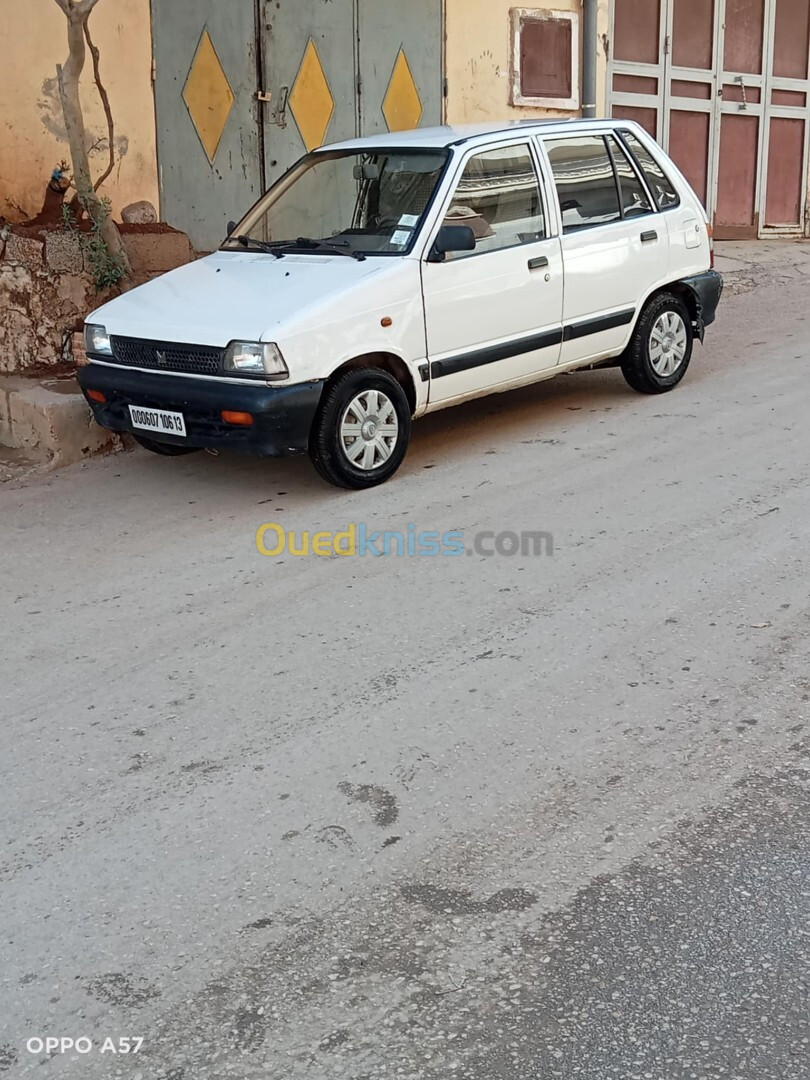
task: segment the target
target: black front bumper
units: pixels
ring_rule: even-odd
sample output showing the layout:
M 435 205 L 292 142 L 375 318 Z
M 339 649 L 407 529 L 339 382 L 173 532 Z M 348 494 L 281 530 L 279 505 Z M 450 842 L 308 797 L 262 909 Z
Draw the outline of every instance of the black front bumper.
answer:
M 701 339 L 704 328 L 714 322 L 718 305 L 723 291 L 724 284 L 722 275 L 713 269 L 704 273 L 683 279 L 683 283 L 689 287 L 695 295 L 697 308 L 697 318 Z
M 78 380 L 98 424 L 114 431 L 136 433 L 157 441 L 194 447 L 231 449 L 266 457 L 285 457 L 307 452 L 312 424 L 322 395 L 323 381 L 317 381 L 287 386 L 271 386 L 258 382 L 233 383 L 217 379 L 190 378 L 127 369 L 93 362 L 79 369 Z M 129 405 L 180 412 L 184 417 L 187 435 L 182 437 L 136 430 L 131 423 Z M 239 426 L 227 423 L 220 418 L 223 410 L 249 413 L 255 418 L 252 426 Z M 105 405 L 86 397 L 90 389 L 101 391 L 108 400 Z

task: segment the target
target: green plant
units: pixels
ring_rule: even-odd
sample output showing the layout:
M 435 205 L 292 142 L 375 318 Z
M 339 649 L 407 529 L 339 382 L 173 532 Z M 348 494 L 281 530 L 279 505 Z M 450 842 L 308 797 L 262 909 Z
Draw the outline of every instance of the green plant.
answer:
M 62 219 L 64 228 L 78 237 L 98 291 L 117 286 L 126 275 L 126 264 L 120 255 L 111 251 L 104 238 L 104 229 L 111 216 L 111 204 L 108 198 L 102 197 L 93 209 L 94 213 L 89 213 L 91 229 L 86 233 L 78 229 L 71 206 L 64 202 L 62 209 Z

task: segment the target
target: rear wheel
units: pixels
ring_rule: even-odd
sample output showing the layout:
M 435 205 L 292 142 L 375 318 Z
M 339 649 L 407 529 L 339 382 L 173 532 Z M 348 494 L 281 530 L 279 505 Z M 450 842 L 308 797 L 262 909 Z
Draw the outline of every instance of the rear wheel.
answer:
M 163 456 L 180 456 L 192 453 L 197 451 L 201 448 L 177 444 L 157 441 L 141 435 L 132 433 L 135 441 L 144 448 L 153 453 Z
M 622 371 L 628 384 L 637 391 L 650 394 L 662 393 L 674 388 L 685 375 L 691 359 L 693 344 L 693 330 L 689 313 L 680 298 L 671 293 L 663 293 L 652 298 L 642 311 L 630 343 L 621 360 Z
M 411 419 L 410 407 L 403 388 L 395 378 L 380 368 L 350 370 L 326 389 L 310 440 L 310 456 L 320 475 L 335 486 L 357 489 L 368 488 L 385 482 L 398 470 L 406 453 L 410 435 Z

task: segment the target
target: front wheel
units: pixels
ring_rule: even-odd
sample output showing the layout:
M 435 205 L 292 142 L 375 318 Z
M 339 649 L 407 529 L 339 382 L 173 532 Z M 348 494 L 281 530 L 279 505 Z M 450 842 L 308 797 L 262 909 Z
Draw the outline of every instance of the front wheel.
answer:
M 320 475 L 335 486 L 356 489 L 368 488 L 385 482 L 398 470 L 405 456 L 410 436 L 411 412 L 408 400 L 402 387 L 389 373 L 380 368 L 350 370 L 326 389 L 310 440 L 310 456 Z
M 163 442 L 133 433 L 133 437 L 139 445 L 153 453 L 163 456 L 180 456 L 196 452 L 201 448 L 178 444 Z
M 673 389 L 683 378 L 689 366 L 693 347 L 693 330 L 689 313 L 680 298 L 670 292 L 653 296 L 642 311 L 632 338 L 621 360 L 622 371 L 627 382 L 634 389 L 642 393 L 657 394 Z

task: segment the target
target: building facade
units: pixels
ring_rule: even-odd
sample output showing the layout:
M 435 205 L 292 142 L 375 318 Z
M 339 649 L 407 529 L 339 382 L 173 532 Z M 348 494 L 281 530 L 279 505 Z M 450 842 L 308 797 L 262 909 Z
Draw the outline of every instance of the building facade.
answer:
M 549 0 L 541 4 L 501 0 L 176 0 L 100 0 L 90 22 L 101 52 L 101 68 L 116 120 L 117 168 L 104 188 L 116 207 L 143 197 L 159 203 L 162 219 L 186 231 L 201 251 L 217 245 L 229 218 L 236 218 L 307 149 L 345 137 L 443 122 L 460 123 L 581 114 L 584 107 L 641 122 L 672 154 L 703 198 L 720 236 L 743 237 L 806 232 L 810 21 L 809 0 Z M 11 103 L 10 122 L 0 130 L 0 215 L 35 214 L 50 171 L 66 153 L 55 87 L 55 66 L 65 59 L 64 17 L 52 0 L 32 0 L 10 7 L 3 24 L 4 54 L 13 60 L 0 68 L 0 99 Z M 104 120 L 88 64 L 82 89 L 98 162 L 105 158 Z M 583 72 L 589 65 L 596 78 L 595 100 L 583 100 Z

